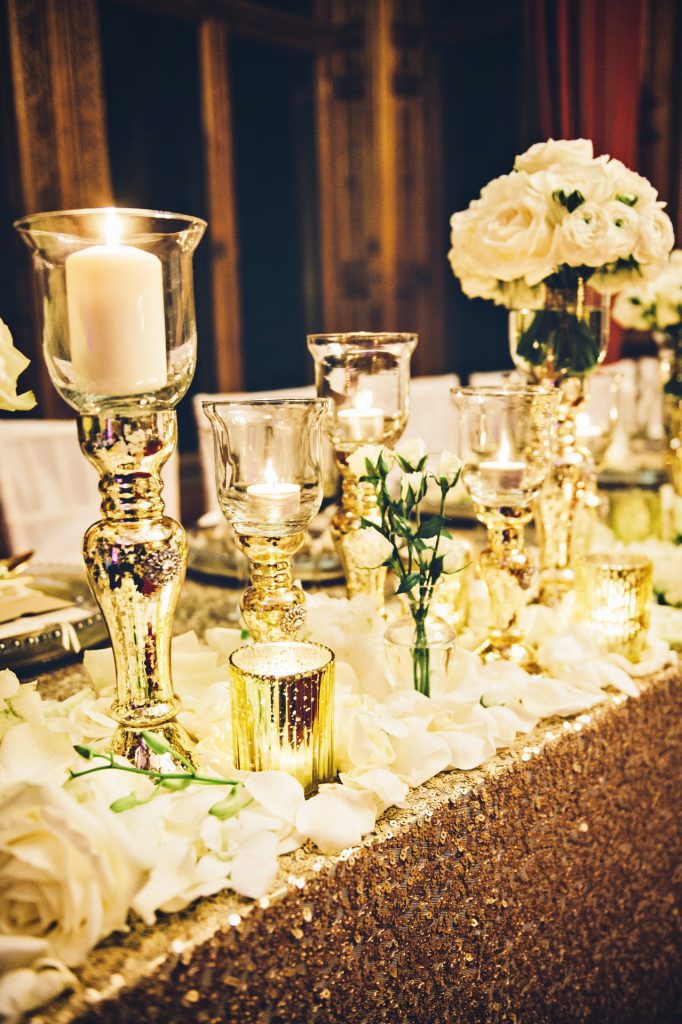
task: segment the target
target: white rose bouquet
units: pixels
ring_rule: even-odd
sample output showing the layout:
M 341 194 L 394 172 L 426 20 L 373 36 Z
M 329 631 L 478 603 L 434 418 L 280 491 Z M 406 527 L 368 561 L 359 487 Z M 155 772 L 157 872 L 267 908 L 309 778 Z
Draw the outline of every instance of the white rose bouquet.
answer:
M 452 215 L 450 262 L 466 296 L 487 298 L 510 308 L 542 308 L 547 290 L 575 290 L 586 281 L 600 293 L 614 293 L 634 282 L 655 279 L 663 269 L 673 245 L 673 226 L 649 181 L 608 156 L 594 157 L 590 140 L 548 140 L 517 157 L 512 172 L 491 181 L 467 209 Z M 548 349 L 561 347 L 560 369 L 582 374 L 595 367 L 599 357 L 599 344 L 588 329 L 577 330 L 551 315 L 546 322 L 538 317 L 520 339 L 516 353 L 524 362 L 537 366 L 545 360 Z
M 435 468 L 429 468 L 427 449 L 422 440 L 404 442 L 394 452 L 376 445 L 366 445 L 357 449 L 349 458 L 349 467 L 358 478 L 374 485 L 381 519 L 379 523 L 363 519 L 362 528 L 354 537 L 355 557 L 359 564 L 371 569 L 383 564 L 392 569 L 398 580 L 398 594 L 405 595 L 415 627 L 413 655 L 415 689 L 429 696 L 429 654 L 426 632 L 426 624 L 435 585 L 443 573 L 453 573 L 461 570 L 461 547 L 453 541 L 445 526 L 444 508 L 447 495 L 457 484 L 461 468 L 459 458 L 443 451 Z M 437 514 L 422 519 L 421 506 L 431 480 L 440 492 L 440 506 Z M 395 467 L 399 475 L 397 496 L 392 496 L 387 477 Z
M 17 378 L 28 365 L 30 361 L 14 347 L 11 333 L 5 323 L 0 319 L 0 410 L 7 411 L 25 411 L 30 409 L 36 404 L 33 392 L 25 392 L 21 395 L 17 394 Z

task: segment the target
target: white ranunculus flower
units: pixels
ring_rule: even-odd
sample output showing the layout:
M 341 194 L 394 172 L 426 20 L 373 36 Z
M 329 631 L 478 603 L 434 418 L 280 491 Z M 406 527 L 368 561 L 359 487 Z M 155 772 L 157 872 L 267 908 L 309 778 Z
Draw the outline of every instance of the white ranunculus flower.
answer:
M 455 573 L 466 567 L 472 560 L 471 548 L 468 543 L 453 538 L 441 537 L 440 539 L 439 550 L 444 559 L 443 566 L 444 573 L 449 574 Z
M 612 237 L 616 258 L 627 259 L 633 252 L 637 243 L 640 229 L 640 216 L 636 210 L 617 200 L 612 200 L 604 204 L 603 208 L 611 223 L 612 229 Z
M 641 285 L 633 285 L 620 291 L 614 301 L 611 313 L 613 320 L 625 328 L 640 331 L 647 331 L 652 326 L 644 313 L 656 299 L 652 283 L 643 281 Z
M 613 236 L 613 228 L 609 217 L 602 207 L 593 203 L 584 203 L 571 213 L 567 215 L 557 229 L 557 262 L 575 266 L 600 267 L 617 259 L 616 247 Z
M 593 159 L 593 145 L 591 141 L 586 139 L 566 140 L 558 140 L 550 139 L 545 142 L 540 142 L 533 145 L 525 152 L 517 157 L 514 164 L 514 170 L 532 173 L 567 161 L 587 165 Z
M 427 453 L 427 447 L 425 442 L 421 439 L 407 439 L 400 443 L 395 450 L 396 454 L 402 458 L 414 471 Z
M 632 207 L 639 215 L 646 206 L 652 206 L 656 203 L 658 194 L 656 190 L 647 179 L 627 167 L 620 161 L 612 158 L 608 163 L 607 168 L 611 182 L 613 198 L 622 197 L 619 201 Z
M 356 532 L 348 535 L 344 542 L 352 554 L 352 558 L 358 566 L 367 569 L 379 568 L 393 552 L 393 547 L 390 541 L 377 530 L 372 527 L 365 527 Z
M 654 206 L 649 209 L 645 210 L 640 219 L 640 230 L 639 239 L 633 254 L 640 265 L 645 276 L 652 278 L 659 275 L 665 267 L 665 263 L 674 243 L 674 231 L 669 217 L 660 206 Z
M 380 456 L 384 455 L 384 461 L 388 461 L 388 452 L 383 446 L 375 444 L 364 444 L 357 449 L 348 457 L 348 466 L 352 474 L 358 478 L 367 474 L 366 461 L 369 461 L 371 465 L 377 466 Z
M 553 222 L 560 222 L 568 213 L 566 207 L 555 197 L 555 193 L 562 193 L 567 197 L 578 191 L 585 202 L 604 203 L 612 197 L 612 184 L 607 171 L 604 157 L 587 164 L 571 163 L 558 165 L 536 172 L 530 176 L 531 185 L 543 196 Z
M 533 187 L 527 174 L 522 172 L 503 176 L 493 180 L 482 191 L 480 200 L 473 201 L 468 210 L 455 214 L 451 219 L 451 233 L 452 251 L 450 257 L 455 273 L 464 277 L 478 275 L 485 278 L 491 276 L 502 282 L 512 282 L 522 278 L 532 287 L 554 271 L 553 246 L 554 226 L 548 215 L 549 211 L 544 196 Z
M 12 336 L 6 324 L 0 319 L 0 410 L 9 411 L 25 411 L 34 407 L 36 403 L 33 392 L 26 392 L 17 395 L 17 378 L 29 364 L 29 360 L 14 347 Z
M 0 860 L 4 884 L 0 890 L 0 931 L 6 935 L 45 937 L 49 944 L 49 951 L 70 966 L 78 965 L 99 940 L 113 931 L 125 929 L 128 910 L 142 878 L 142 870 L 122 825 L 108 808 L 83 807 L 60 787 L 38 784 L 18 783 L 6 789 L 0 797 Z

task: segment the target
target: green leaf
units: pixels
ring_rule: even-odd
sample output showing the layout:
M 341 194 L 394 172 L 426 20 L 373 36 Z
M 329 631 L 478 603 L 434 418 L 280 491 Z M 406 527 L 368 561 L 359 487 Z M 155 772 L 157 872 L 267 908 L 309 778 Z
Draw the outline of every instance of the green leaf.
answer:
M 415 471 L 413 466 L 406 460 L 400 455 L 396 453 L 396 459 L 400 468 L 406 473 L 410 473 Z
M 431 561 L 429 568 L 430 578 L 434 582 L 441 576 L 443 572 L 444 556 L 440 555 L 436 555 Z
M 421 523 L 416 535 L 418 537 L 424 539 L 438 536 L 443 528 L 445 521 L 443 517 L 438 515 L 433 515 Z
M 83 758 L 87 760 L 92 760 L 96 756 L 96 752 L 92 748 L 88 746 L 76 744 L 73 749 Z
M 568 193 L 561 189 L 553 192 L 552 197 L 556 202 L 563 206 L 571 213 L 581 205 L 585 203 L 585 198 L 580 191 L 576 189 Z
M 638 203 L 638 198 L 639 197 L 632 193 L 630 194 L 616 194 L 616 200 L 630 207 L 634 207 Z
M 386 536 L 383 531 L 381 525 L 371 520 L 361 517 L 361 524 L 362 528 L 371 528 L 382 534 L 382 536 Z
M 142 730 L 141 735 L 149 749 L 154 753 L 161 755 L 170 752 L 172 748 L 169 742 L 160 734 L 147 730 Z
M 403 577 L 397 590 L 397 594 L 408 593 L 413 587 L 419 583 L 421 577 L 419 573 L 413 572 Z

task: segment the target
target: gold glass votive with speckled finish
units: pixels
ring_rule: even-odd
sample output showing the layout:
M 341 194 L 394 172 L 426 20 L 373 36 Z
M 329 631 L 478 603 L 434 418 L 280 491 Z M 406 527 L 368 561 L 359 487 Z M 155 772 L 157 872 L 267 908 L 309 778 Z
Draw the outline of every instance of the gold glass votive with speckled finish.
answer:
M 330 781 L 334 773 L 333 727 L 335 659 L 332 651 L 323 645 L 311 642 L 282 641 L 247 645 L 233 652 L 230 658 L 234 766 L 243 770 L 279 770 L 288 772 L 300 781 L 307 795 L 314 793 L 322 782 Z
M 593 624 L 606 639 L 609 650 L 624 655 L 634 662 L 639 661 L 645 644 L 650 621 L 650 610 L 652 598 L 652 562 L 646 556 L 633 553 L 605 553 L 593 552 L 584 556 L 576 566 L 576 612 L 578 617 Z

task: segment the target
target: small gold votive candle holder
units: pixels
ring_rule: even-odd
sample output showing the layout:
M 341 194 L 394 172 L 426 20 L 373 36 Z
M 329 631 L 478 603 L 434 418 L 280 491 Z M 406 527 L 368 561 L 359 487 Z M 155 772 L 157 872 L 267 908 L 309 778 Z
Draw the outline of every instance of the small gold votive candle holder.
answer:
M 289 772 L 302 783 L 307 797 L 317 791 L 319 784 L 330 780 L 334 774 L 333 735 L 335 658 L 331 649 L 313 642 L 280 641 L 249 644 L 234 651 L 230 657 L 233 752 L 236 767 L 243 770 L 277 770 Z
M 593 552 L 585 555 L 577 564 L 575 588 L 577 617 L 594 625 L 606 639 L 609 650 L 623 655 L 635 662 L 639 661 L 645 645 L 649 626 L 652 597 L 652 562 L 646 556 L 634 553 L 605 553 Z

